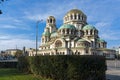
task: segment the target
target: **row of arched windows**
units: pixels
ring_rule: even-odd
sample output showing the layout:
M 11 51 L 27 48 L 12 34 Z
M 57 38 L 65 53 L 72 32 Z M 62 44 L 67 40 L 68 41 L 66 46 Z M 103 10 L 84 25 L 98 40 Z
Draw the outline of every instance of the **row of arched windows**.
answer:
M 69 35 L 73 34 L 71 35 L 76 35 L 76 30 L 67 29 L 63 29 L 58 32 L 61 34 L 68 34 L 66 35 L 71 34 Z
M 85 30 L 84 33 L 84 35 L 98 35 L 98 31 L 96 30 Z
M 55 23 L 55 19 L 47 19 L 47 23 Z
M 65 52 L 57 52 L 56 55 L 65 55 Z
M 98 43 L 98 48 L 106 48 L 106 44 L 104 43 Z
M 82 15 L 78 14 L 71 14 L 70 16 L 66 16 L 65 19 L 65 21 L 74 20 L 86 20 L 86 17 Z

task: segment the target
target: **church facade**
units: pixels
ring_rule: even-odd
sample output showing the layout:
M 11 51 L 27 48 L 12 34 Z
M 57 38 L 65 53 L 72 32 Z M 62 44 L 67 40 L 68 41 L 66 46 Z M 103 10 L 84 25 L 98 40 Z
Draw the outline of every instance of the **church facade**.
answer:
M 73 9 L 69 11 L 68 11 L 64 17 L 63 19 L 63 23 L 58 29 L 56 26 L 56 20 L 54 16 L 49 16 L 47 19 L 46 23 L 46 27 L 44 28 L 44 32 L 42 34 L 41 41 L 41 45 L 40 43 L 38 54 L 43 55 L 100 55 L 113 54 L 114 52 L 113 50 L 107 49 L 107 42 L 99 37 L 98 32 L 98 31 L 94 26 L 87 23 L 87 17 L 81 10 L 77 9 Z

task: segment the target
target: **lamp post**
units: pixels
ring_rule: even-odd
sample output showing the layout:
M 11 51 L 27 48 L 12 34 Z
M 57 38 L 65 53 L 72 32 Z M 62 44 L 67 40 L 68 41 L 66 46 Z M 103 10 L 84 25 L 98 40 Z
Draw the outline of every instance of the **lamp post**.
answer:
M 37 56 L 38 44 L 38 24 L 43 21 L 42 19 L 40 20 L 38 20 L 36 24 L 36 54 Z

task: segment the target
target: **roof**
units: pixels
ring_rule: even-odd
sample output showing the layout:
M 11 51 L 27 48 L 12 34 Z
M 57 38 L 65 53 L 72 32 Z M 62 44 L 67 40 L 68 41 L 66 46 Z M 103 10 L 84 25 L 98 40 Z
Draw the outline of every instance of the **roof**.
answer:
M 99 48 L 96 50 L 107 51 L 114 51 L 116 50 L 105 48 Z
M 42 33 L 42 36 L 50 36 L 50 32 L 48 31 L 46 31 Z
M 78 39 L 77 43 L 78 42 L 89 42 L 84 39 Z
M 74 29 L 75 30 L 76 29 L 74 25 L 68 24 L 63 24 L 59 29 L 59 30 L 62 29 Z
M 92 29 L 96 30 L 97 29 L 93 26 L 91 25 L 87 25 L 83 27 L 83 30 L 91 30 Z
M 5 51 L 16 51 L 21 49 L 8 49 Z
M 58 36 L 57 32 L 53 32 L 52 34 L 51 32 L 51 37 L 55 37 Z
M 85 15 L 81 10 L 77 9 L 73 9 L 69 11 L 69 13 L 68 11 L 66 15 L 69 14 L 76 13 Z
M 47 18 L 51 18 L 55 19 L 55 17 L 54 16 L 50 16 Z
M 97 40 L 100 42 L 107 42 L 105 40 L 98 38 Z

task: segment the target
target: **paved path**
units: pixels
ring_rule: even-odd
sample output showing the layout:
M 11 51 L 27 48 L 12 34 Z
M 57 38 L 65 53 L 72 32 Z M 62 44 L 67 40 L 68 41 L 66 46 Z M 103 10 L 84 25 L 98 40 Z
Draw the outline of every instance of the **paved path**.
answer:
M 106 75 L 107 79 L 112 80 L 120 80 L 120 61 L 115 60 L 113 61 L 107 61 L 107 68 Z

